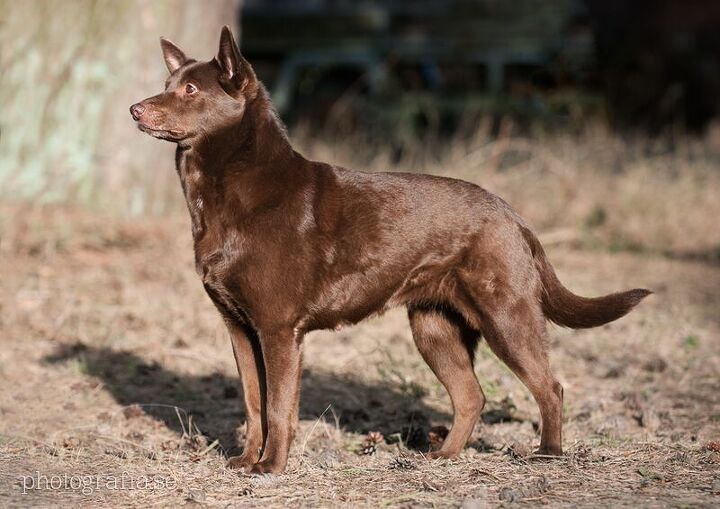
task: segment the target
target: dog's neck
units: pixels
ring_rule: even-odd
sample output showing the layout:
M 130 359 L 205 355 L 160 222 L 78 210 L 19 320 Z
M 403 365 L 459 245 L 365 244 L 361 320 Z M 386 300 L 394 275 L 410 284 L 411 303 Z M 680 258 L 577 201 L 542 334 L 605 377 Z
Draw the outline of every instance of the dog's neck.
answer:
M 239 215 L 250 214 L 252 210 L 278 200 L 291 191 L 298 172 L 303 166 L 304 158 L 293 150 L 284 127 L 277 115 L 264 88 L 259 86 L 258 95 L 246 105 L 246 109 L 240 121 L 186 143 L 179 143 L 176 154 L 176 166 L 191 217 L 193 236 L 196 242 L 203 237 L 207 229 L 205 217 L 221 217 L 220 209 L 228 209 Z

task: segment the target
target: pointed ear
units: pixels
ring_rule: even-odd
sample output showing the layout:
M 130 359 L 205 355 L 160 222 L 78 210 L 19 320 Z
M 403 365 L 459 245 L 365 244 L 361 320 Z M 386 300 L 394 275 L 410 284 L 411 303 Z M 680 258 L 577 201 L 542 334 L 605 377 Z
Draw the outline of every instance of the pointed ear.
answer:
M 160 40 L 161 47 L 166 65 L 171 74 L 174 72 L 188 61 L 188 59 L 182 50 L 168 39 L 161 37 Z
M 222 29 L 220 38 L 218 54 L 216 58 L 221 70 L 221 83 L 232 86 L 237 89 L 240 89 L 246 81 L 254 78 L 254 74 L 251 68 L 247 62 L 242 56 L 231 32 L 230 28 L 226 25 Z

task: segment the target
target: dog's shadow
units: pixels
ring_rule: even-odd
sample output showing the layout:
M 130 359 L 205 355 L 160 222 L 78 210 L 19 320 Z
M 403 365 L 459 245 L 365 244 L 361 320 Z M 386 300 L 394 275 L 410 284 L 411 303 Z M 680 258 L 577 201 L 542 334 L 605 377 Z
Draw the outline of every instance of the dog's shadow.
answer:
M 84 373 L 98 378 L 119 404 L 124 406 L 139 405 L 145 413 L 162 422 L 177 433 L 183 433 L 187 427 L 187 419 L 192 415 L 192 421 L 202 433 L 211 440 L 218 439 L 223 450 L 229 455 L 238 454 L 242 447 L 235 435 L 239 425 L 244 422 L 239 377 L 217 373 L 201 376 L 182 374 L 167 369 L 155 362 L 148 362 L 132 352 L 75 344 L 64 345 L 43 360 L 51 365 L 72 360 L 79 362 Z M 302 378 L 300 419 L 316 419 L 322 415 L 332 424 L 336 418 L 341 428 L 348 432 L 363 434 L 376 430 L 388 438 L 395 437 L 415 450 L 428 450 L 427 432 L 432 424 L 449 421 L 450 416 L 426 405 L 418 395 L 402 391 L 400 385 L 382 381 L 367 382 L 357 378 L 305 369 Z

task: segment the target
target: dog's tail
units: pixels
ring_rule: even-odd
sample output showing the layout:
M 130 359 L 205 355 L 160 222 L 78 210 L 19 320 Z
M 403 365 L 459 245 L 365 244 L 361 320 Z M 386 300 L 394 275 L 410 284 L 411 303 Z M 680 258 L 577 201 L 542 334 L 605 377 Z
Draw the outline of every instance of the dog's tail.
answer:
M 635 289 L 594 298 L 582 297 L 574 294 L 561 284 L 539 241 L 530 229 L 520 225 L 522 233 L 532 252 L 542 283 L 542 307 L 544 315 L 550 320 L 559 325 L 575 329 L 596 327 L 613 321 L 625 315 L 637 305 L 641 300 L 652 292 L 645 289 Z

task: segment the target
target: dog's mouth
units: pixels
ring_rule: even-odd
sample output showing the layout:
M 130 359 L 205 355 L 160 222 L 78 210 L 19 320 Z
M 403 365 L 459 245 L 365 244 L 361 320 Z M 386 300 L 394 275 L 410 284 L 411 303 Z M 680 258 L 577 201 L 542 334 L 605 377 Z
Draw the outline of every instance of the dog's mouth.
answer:
M 144 124 L 138 122 L 138 129 L 156 138 L 169 141 L 181 141 L 187 137 L 186 133 L 178 130 L 174 130 L 158 129 L 151 128 Z

